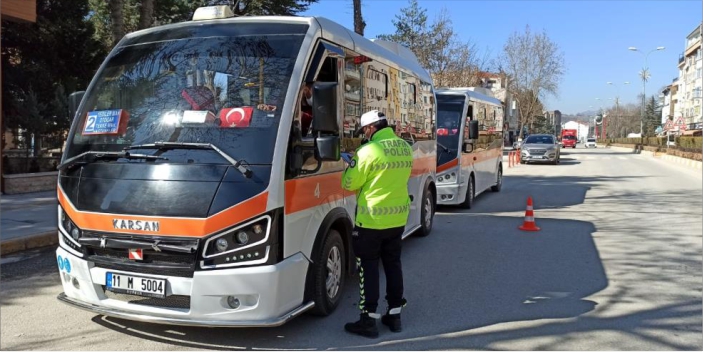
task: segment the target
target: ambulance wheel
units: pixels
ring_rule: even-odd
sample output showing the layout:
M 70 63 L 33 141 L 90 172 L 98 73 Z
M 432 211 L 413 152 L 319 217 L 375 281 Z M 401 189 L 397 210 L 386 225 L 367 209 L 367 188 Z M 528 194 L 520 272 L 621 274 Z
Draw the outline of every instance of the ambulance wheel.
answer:
M 312 273 L 314 275 L 312 289 L 312 297 L 315 303 L 312 314 L 322 316 L 327 316 L 335 310 L 341 300 L 342 293 L 344 286 L 346 276 L 345 265 L 347 258 L 342 238 L 338 231 L 330 229 L 326 237 L 324 244 L 319 252 L 314 254 Z
M 428 236 L 432 230 L 434 213 L 435 213 L 435 202 L 433 194 L 426 186 L 423 192 L 423 201 L 421 211 L 421 226 L 418 232 L 419 237 L 423 237 Z
M 475 195 L 475 191 L 474 186 L 475 188 L 474 176 L 472 175 L 471 174 L 468 184 L 465 200 L 464 202 L 460 204 L 461 207 L 466 209 L 470 209 L 473 205 Z

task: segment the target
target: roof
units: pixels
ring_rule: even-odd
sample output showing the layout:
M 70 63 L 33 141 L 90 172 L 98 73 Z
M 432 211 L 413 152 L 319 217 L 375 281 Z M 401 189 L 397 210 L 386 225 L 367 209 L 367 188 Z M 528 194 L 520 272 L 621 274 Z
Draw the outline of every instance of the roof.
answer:
M 500 74 L 499 74 L 488 72 L 481 71 L 477 73 L 477 76 L 480 78 L 502 78 Z
M 477 100 L 485 101 L 499 105 L 502 105 L 502 103 L 499 99 L 489 96 L 480 93 L 472 90 L 474 87 L 457 87 L 455 88 L 445 88 L 437 89 L 435 92 L 436 95 L 443 95 L 441 94 L 450 95 L 465 95 Z
M 374 58 L 383 63 L 389 65 L 393 64 L 409 71 L 427 83 L 433 82 L 429 73 L 422 67 L 417 58 L 410 50 L 399 44 L 381 40 L 372 41 L 335 22 L 323 17 L 272 16 L 245 16 L 223 19 L 192 21 L 188 21 L 145 29 L 128 34 L 125 38 L 134 38 L 149 33 L 164 31 L 176 28 L 183 28 L 213 24 L 229 23 L 233 24 L 242 23 L 274 23 L 306 24 L 310 26 L 308 33 L 314 33 L 318 31 L 322 37 L 356 52 L 356 53 Z

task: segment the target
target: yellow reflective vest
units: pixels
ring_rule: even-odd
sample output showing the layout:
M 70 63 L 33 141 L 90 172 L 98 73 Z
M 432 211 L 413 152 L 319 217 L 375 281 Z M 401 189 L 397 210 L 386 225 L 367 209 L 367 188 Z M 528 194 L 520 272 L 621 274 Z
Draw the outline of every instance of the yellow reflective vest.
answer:
M 347 190 L 357 192 L 357 205 L 355 221 L 356 226 L 371 229 L 385 229 L 405 226 L 408 218 L 410 207 L 410 200 L 408 192 L 408 182 L 411 175 L 413 156 L 412 147 L 404 140 L 396 136 L 393 129 L 389 127 L 378 131 L 372 136 L 370 141 L 358 148 L 350 164 L 344 172 L 342 179 L 342 187 Z

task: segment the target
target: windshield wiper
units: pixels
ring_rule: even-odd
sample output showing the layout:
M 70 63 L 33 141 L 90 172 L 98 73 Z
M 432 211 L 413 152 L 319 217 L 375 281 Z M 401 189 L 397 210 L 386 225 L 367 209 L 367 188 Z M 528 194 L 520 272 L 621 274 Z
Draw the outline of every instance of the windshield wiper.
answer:
M 445 152 L 449 153 L 450 151 L 447 147 L 438 142 L 437 141 L 437 145 L 442 148 Z
M 161 141 L 150 144 L 133 145 L 128 147 L 125 147 L 124 150 L 137 149 L 158 149 L 162 150 L 183 149 L 201 149 L 214 150 L 229 162 L 248 179 L 252 176 L 252 171 L 242 162 L 238 161 L 211 143 L 198 143 L 176 142 L 167 142 Z
M 88 151 L 68 159 L 57 167 L 58 170 L 69 168 L 79 163 L 83 165 L 93 163 L 100 160 L 136 159 L 147 160 L 168 160 L 167 158 L 158 156 L 139 154 L 132 154 L 126 151 L 120 152 L 110 152 Z

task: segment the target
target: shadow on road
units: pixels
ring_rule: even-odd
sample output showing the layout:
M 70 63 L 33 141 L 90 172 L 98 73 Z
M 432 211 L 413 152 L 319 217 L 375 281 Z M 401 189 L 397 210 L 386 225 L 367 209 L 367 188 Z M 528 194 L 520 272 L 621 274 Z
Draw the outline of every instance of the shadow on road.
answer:
M 545 230 L 536 234 L 517 231 L 521 218 L 466 214 L 438 215 L 434 234 L 426 238 L 412 238 L 405 242 L 403 254 L 406 292 L 409 304 L 404 313 L 406 330 L 399 334 L 389 333 L 382 325 L 379 344 L 362 345 L 372 341 L 346 334 L 342 329 L 345 321 L 357 318 L 355 285 L 351 283 L 346 287 L 344 300 L 332 317 L 320 318 L 305 315 L 281 327 L 261 329 L 236 329 L 181 327 L 141 323 L 97 316 L 93 320 L 96 324 L 133 336 L 186 347 L 210 349 L 332 349 L 363 348 L 424 349 L 445 348 L 431 336 L 453 333 L 465 333 L 477 328 L 508 322 L 577 317 L 593 310 L 596 304 L 584 298 L 605 288 L 608 282 L 591 235 L 594 229 L 592 224 L 580 221 L 543 219 L 540 224 Z M 480 229 L 472 229 L 471 224 L 481 224 Z M 401 344 L 393 347 L 382 343 Z
M 642 179 L 648 176 L 607 177 L 569 176 L 514 176 L 508 175 L 501 193 L 488 192 L 478 197 L 472 210 L 451 209 L 437 214 L 433 233 L 427 238 L 410 238 L 404 242 L 403 253 L 406 295 L 410 303 L 403 312 L 404 332 L 395 335 L 382 326 L 380 339 L 370 340 L 346 334 L 343 330 L 344 323 L 357 317 L 357 287 L 351 279 L 345 288 L 341 305 L 330 317 L 322 318 L 304 315 L 281 327 L 254 329 L 198 328 L 141 323 L 95 315 L 81 330 L 92 331 L 106 329 L 137 338 L 186 348 L 223 350 L 260 349 L 369 349 L 392 350 L 463 349 L 492 349 L 519 346 L 521 341 L 540 341 L 539 349 L 561 349 L 578 340 L 585 348 L 629 350 L 640 349 L 641 345 L 629 346 L 634 341 L 647 341 L 655 349 L 700 350 L 700 338 L 679 339 L 680 334 L 701 336 L 701 310 L 700 289 L 697 298 L 689 294 L 667 293 L 678 298 L 678 302 L 654 306 L 641 304 L 652 298 L 640 288 L 644 283 L 669 284 L 696 279 L 691 285 L 700 285 L 700 246 L 692 246 L 671 226 L 687 226 L 688 222 L 700 221 L 701 209 L 700 193 L 694 195 L 683 190 L 625 190 L 587 197 L 591 206 L 585 211 L 569 208 L 583 203 L 589 191 L 607 185 L 617 188 L 618 182 Z M 598 229 L 590 222 L 540 217 L 540 210 L 578 211 L 580 216 L 599 218 L 611 216 L 614 208 L 659 215 L 664 207 L 672 204 L 686 204 L 678 212 L 655 226 L 633 223 L 628 215 L 598 222 Z M 608 242 L 610 276 L 621 281 L 597 304 L 588 298 L 610 286 L 593 236 L 595 231 L 600 235 L 617 234 L 622 237 L 599 238 Z M 533 196 L 540 233 L 526 233 L 518 230 L 528 194 Z M 35 280 L 33 285 L 10 291 L 3 290 L 2 305 L 12 304 L 13 298 L 38 292 L 47 281 Z M 48 339 L 25 341 L 11 349 L 50 349 L 57 341 Z M 588 333 L 606 337 L 623 336 L 623 341 L 604 339 L 583 345 Z M 520 216 L 505 216 L 510 212 L 520 212 Z M 634 247 L 633 241 L 645 242 Z M 564 319 L 557 321 L 541 321 L 546 319 Z M 532 322 L 522 325 L 507 323 Z
M 474 208 L 470 210 L 462 210 L 456 207 L 445 206 L 438 208 L 438 211 L 455 213 L 460 212 L 481 213 L 485 214 L 506 212 L 525 211 L 527 196 L 533 197 L 535 210 L 564 208 L 584 203 L 588 191 L 606 184 L 615 184 L 629 180 L 646 178 L 648 176 L 617 177 L 603 176 L 543 176 L 521 175 L 505 175 L 501 193 L 495 194 L 489 190 L 477 196 L 474 203 Z M 521 165 L 518 167 L 556 167 L 553 165 Z

